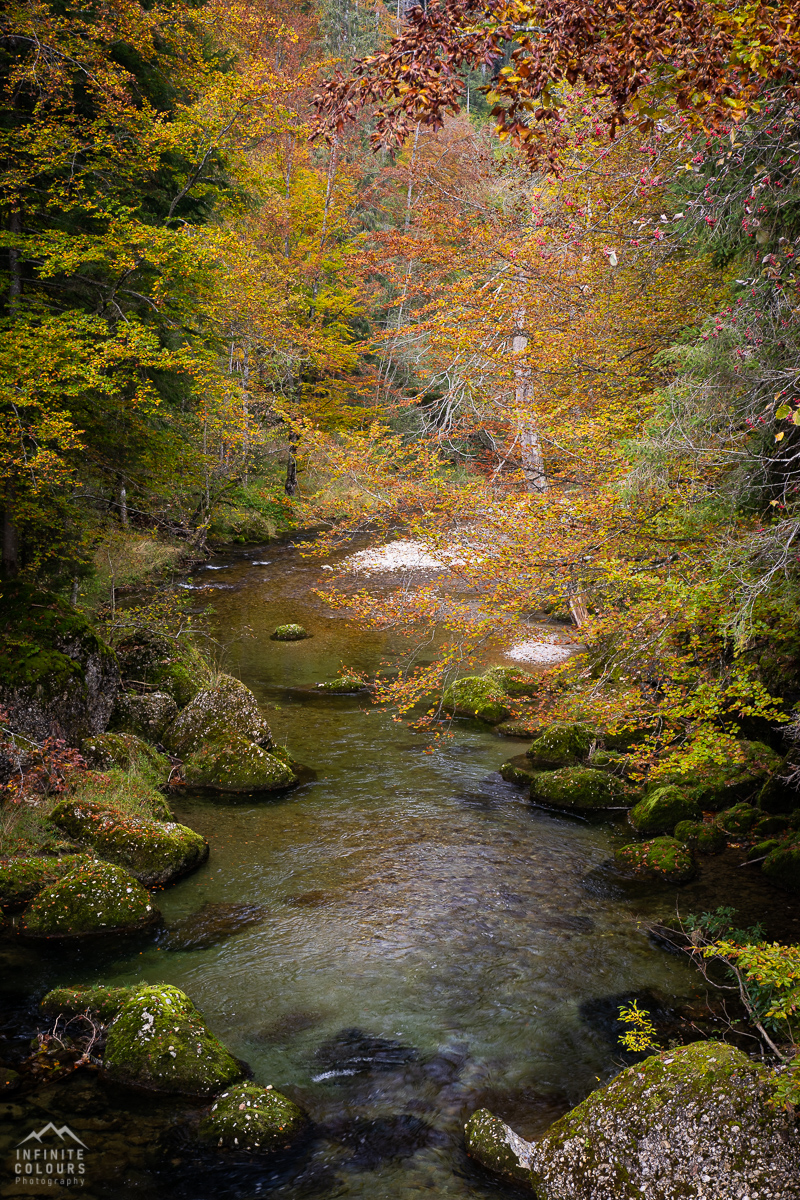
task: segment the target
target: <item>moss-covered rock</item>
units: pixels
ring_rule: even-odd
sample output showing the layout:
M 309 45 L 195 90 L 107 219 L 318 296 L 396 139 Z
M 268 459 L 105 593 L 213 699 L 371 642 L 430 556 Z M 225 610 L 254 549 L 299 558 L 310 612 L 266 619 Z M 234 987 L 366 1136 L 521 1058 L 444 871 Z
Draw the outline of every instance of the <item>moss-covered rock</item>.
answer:
M 542 721 L 522 718 L 517 720 L 504 721 L 495 726 L 494 732 L 501 736 L 511 737 L 529 740 L 538 736 L 542 729 Z
M 756 806 L 766 813 L 773 814 L 783 814 L 788 813 L 795 809 L 800 801 L 800 793 L 786 781 L 794 766 L 790 761 L 792 756 L 786 756 L 758 793 L 754 802 Z
M 223 676 L 214 686 L 198 693 L 177 717 L 164 736 L 165 745 L 183 759 L 201 751 L 206 744 L 238 737 L 269 750 L 273 737 L 251 690 L 239 680 L 229 676 Z
M 142 628 L 133 631 L 117 642 L 115 647 L 123 678 L 131 684 L 146 684 L 172 697 L 178 708 L 184 707 L 202 688 L 208 676 L 207 666 L 196 648 L 188 640 L 177 638 L 170 638 L 153 630 Z
M 696 802 L 682 790 L 674 786 L 668 786 L 650 793 L 637 803 L 628 815 L 629 822 L 637 832 L 647 835 L 661 833 L 673 829 L 676 823 L 697 819 L 701 814 Z
M 507 705 L 507 695 L 504 689 L 495 679 L 482 676 L 468 676 L 457 680 L 445 690 L 442 701 L 443 710 L 456 716 L 477 718 L 493 725 L 506 721 L 510 715 L 510 710 Z
M 17 1090 L 21 1085 L 23 1081 L 21 1075 L 13 1069 L 8 1067 L 0 1066 L 0 1092 L 10 1093 Z
M 530 1186 L 540 1200 L 637 1200 L 650 1194 L 663 1200 L 741 1200 L 746 1196 L 795 1197 L 800 1173 L 800 1131 L 789 1115 L 769 1103 L 775 1076 L 733 1047 L 719 1042 L 697 1042 L 647 1059 L 624 1071 L 559 1120 L 535 1144 L 511 1138 L 485 1119 L 467 1125 L 467 1151 L 492 1168 L 492 1144 L 497 1144 L 498 1172 L 509 1178 L 508 1151 L 512 1151 L 518 1173 L 513 1177 Z
M 171 694 L 161 691 L 156 691 L 143 694 L 128 692 L 120 692 L 116 699 L 110 722 L 110 729 L 123 734 L 131 734 L 150 742 L 157 743 L 161 742 L 167 729 L 177 717 L 179 707 Z
M 499 767 L 499 773 L 505 781 L 522 786 L 529 786 L 539 773 L 531 765 L 530 761 L 525 754 L 519 754 Z
M 485 1108 L 474 1113 L 465 1126 L 465 1142 L 468 1155 L 481 1165 L 509 1182 L 531 1186 L 530 1174 L 534 1149 L 533 1144 L 519 1136 L 504 1122 Z
M 535 740 L 527 753 L 534 767 L 547 770 L 573 765 L 586 759 L 597 736 L 596 730 L 584 723 L 555 722 L 546 728 Z
M 720 826 L 729 834 L 734 837 L 746 837 L 761 816 L 759 810 L 747 804 L 741 803 L 719 813 L 717 819 Z
M 120 814 L 106 809 L 94 802 L 73 798 L 59 802 L 51 814 L 50 820 L 73 837 L 90 846 L 105 860 L 124 866 L 141 882 L 150 887 L 167 884 L 196 868 L 208 858 L 209 845 L 201 834 L 174 822 L 161 822 Z
M 243 1077 L 243 1068 L 208 1029 L 199 1013 L 187 995 L 175 987 L 162 984 L 139 988 L 122 1008 L 109 1029 L 104 1057 L 104 1074 L 114 1082 L 148 1090 L 204 1097 L 213 1095 Z
M 303 640 L 311 636 L 302 625 L 289 623 L 277 627 L 271 636 L 273 640 L 287 642 Z
M 164 794 L 154 784 L 154 776 L 145 777 L 137 770 L 126 770 L 113 767 L 105 771 L 84 771 L 74 777 L 70 793 L 73 798 L 98 804 L 104 808 L 162 821 L 172 820 L 172 813 Z
M 184 780 L 189 785 L 230 793 L 269 792 L 289 787 L 297 782 L 297 777 L 289 766 L 277 755 L 244 738 L 234 735 L 227 738 L 213 741 L 191 756 L 184 762 L 182 770 Z
M 317 688 L 331 694 L 351 694 L 367 690 L 368 685 L 359 676 L 343 674 L 329 681 L 318 683 Z
M 765 859 L 771 851 L 783 845 L 779 838 L 768 838 L 763 841 L 755 843 L 748 850 L 746 856 L 748 862 L 761 861 Z
M 506 695 L 513 697 L 535 697 L 540 691 L 540 680 L 536 677 L 515 667 L 495 666 L 484 672 L 484 677 L 497 683 Z
M 51 990 L 41 1000 L 40 1009 L 44 1015 L 55 1018 L 62 1015 L 68 1019 L 88 1011 L 104 1023 L 111 1021 L 118 1013 L 122 1007 L 136 992 L 137 988 L 132 986 L 112 987 L 98 985 L 72 988 L 64 987 Z
M 160 753 L 138 736 L 130 733 L 107 733 L 84 740 L 81 744 L 81 752 L 90 768 L 106 771 L 115 767 L 124 771 L 136 770 L 155 782 L 166 783 L 170 775 L 171 765 L 167 756 Z
M 83 738 L 100 732 L 106 727 L 119 685 L 119 671 L 114 653 L 99 637 L 86 618 L 53 593 L 38 590 L 30 584 L 6 581 L 3 585 L 2 610 L 0 617 L 0 706 L 8 711 L 12 726 L 19 734 L 41 741 L 51 737 L 63 739 L 70 745 L 77 745 Z
M 309 1127 L 309 1121 L 303 1110 L 279 1092 L 253 1084 L 239 1084 L 222 1092 L 199 1127 L 200 1137 L 220 1148 L 269 1155 L 289 1150 L 303 1137 Z
M 771 775 L 780 768 L 782 760 L 770 747 L 760 742 L 740 741 L 738 746 L 743 758 L 742 762 L 731 761 L 721 764 L 692 765 L 691 770 L 684 773 L 676 771 L 658 776 L 646 787 L 648 792 L 669 785 L 678 786 L 694 798 L 703 810 L 710 809 L 717 811 L 757 795 Z
M 7 910 L 22 908 L 45 888 L 59 879 L 78 866 L 86 864 L 91 861 L 86 855 L 66 855 L 60 858 L 43 856 L 11 858 L 0 863 L 0 906 Z
M 674 837 L 700 854 L 719 854 L 724 850 L 727 844 L 727 838 L 724 830 L 715 822 L 707 822 L 686 820 L 679 822 L 674 829 Z
M 787 815 L 768 815 L 762 817 L 756 821 L 751 830 L 751 836 L 758 839 L 762 839 L 774 835 L 779 835 L 784 833 L 790 829 L 790 823 Z
M 645 842 L 626 845 L 615 852 L 614 858 L 616 866 L 624 873 L 634 877 L 673 884 L 683 883 L 693 878 L 696 868 L 690 848 L 673 837 L 660 837 Z
M 530 795 L 532 801 L 543 806 L 582 812 L 627 807 L 633 804 L 636 798 L 622 781 L 604 771 L 575 766 L 557 770 L 536 772 L 532 781 Z
M 57 939 L 133 930 L 144 927 L 160 919 L 160 913 L 141 884 L 124 868 L 109 863 L 93 862 L 74 868 L 63 879 L 43 889 L 25 910 L 20 929 L 28 937 Z
M 762 865 L 762 872 L 770 882 L 790 892 L 800 893 L 800 840 L 786 840 L 771 850 Z

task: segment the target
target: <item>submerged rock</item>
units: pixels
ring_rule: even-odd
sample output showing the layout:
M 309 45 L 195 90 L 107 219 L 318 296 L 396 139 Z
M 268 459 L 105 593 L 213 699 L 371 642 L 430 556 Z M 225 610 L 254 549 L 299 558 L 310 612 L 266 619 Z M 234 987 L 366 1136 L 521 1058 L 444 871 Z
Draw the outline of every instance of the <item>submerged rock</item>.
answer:
M 0 865 L 0 906 L 9 910 L 20 908 L 27 904 L 45 888 L 59 879 L 78 866 L 87 864 L 92 861 L 87 855 L 67 855 L 61 858 L 43 856 L 26 858 L 12 858 Z
M 104 1074 L 114 1082 L 147 1090 L 203 1097 L 212 1095 L 241 1078 L 244 1073 L 242 1064 L 234 1058 L 207 1028 L 200 1014 L 186 994 L 171 985 L 162 984 L 142 987 L 125 1003 L 109 1029 L 104 1057 Z
M 373 1118 L 358 1116 L 351 1120 L 344 1120 L 328 1123 L 319 1131 L 322 1136 L 352 1150 L 353 1154 L 348 1163 L 349 1167 L 364 1170 L 375 1170 L 382 1162 L 412 1157 L 419 1149 L 441 1139 L 434 1129 L 419 1117 L 409 1114 L 400 1114 Z
M 547 770 L 574 765 L 588 757 L 591 747 L 597 736 L 597 731 L 589 725 L 582 723 L 555 722 L 541 733 L 527 752 L 528 757 L 534 767 Z
M 442 700 L 442 706 L 445 711 L 455 716 L 478 718 L 490 724 L 496 725 L 507 720 L 510 715 L 510 710 L 506 705 L 507 693 L 496 679 L 484 676 L 468 676 L 457 680 L 445 690 Z
M 65 987 L 53 989 L 44 996 L 40 1003 L 40 1010 L 46 1015 L 52 1017 L 64 1016 L 70 1018 L 88 1011 L 105 1023 L 110 1021 L 118 1014 L 122 1007 L 136 992 L 136 987 L 106 987 L 99 985 L 74 988 Z
M 800 893 L 800 839 L 784 841 L 770 851 L 762 865 L 762 872 L 769 881 L 788 891 Z
M 533 779 L 530 792 L 531 800 L 538 804 L 567 811 L 583 812 L 630 806 L 634 800 L 625 784 L 620 780 L 604 771 L 586 767 L 566 767 L 558 770 L 538 772 Z
M 262 906 L 254 904 L 206 902 L 199 910 L 170 926 L 159 939 L 161 945 L 170 950 L 191 950 L 204 949 L 220 943 L 240 931 L 253 925 L 263 923 L 268 911 Z
M 71 870 L 62 880 L 43 889 L 24 912 L 20 931 L 29 938 L 70 938 L 102 933 L 134 931 L 160 920 L 160 913 L 141 884 L 124 868 L 108 863 L 94 861 Z
M 628 1069 L 559 1120 L 537 1142 L 527 1142 L 487 1110 L 476 1113 L 466 1125 L 467 1151 L 480 1163 L 504 1177 L 529 1186 L 540 1200 L 638 1200 L 645 1194 L 664 1200 L 741 1200 L 746 1196 L 797 1197 L 800 1193 L 800 1130 L 786 1113 L 769 1105 L 774 1076 L 736 1049 L 721 1042 L 698 1042 L 652 1057 Z
M 167 729 L 177 716 L 178 706 L 173 696 L 166 692 L 156 691 L 145 694 L 131 693 L 120 693 L 117 697 L 109 726 L 116 731 L 136 736 L 150 742 L 160 743 Z
M 371 1035 L 357 1028 L 347 1028 L 322 1044 L 315 1053 L 315 1061 L 321 1072 L 315 1076 L 316 1080 L 376 1071 L 390 1071 L 417 1059 L 418 1054 L 415 1049 L 389 1039 Z
M 208 858 L 209 845 L 202 835 L 180 824 L 121 815 L 90 801 L 69 798 L 57 805 L 50 817 L 51 821 L 77 839 L 89 845 L 106 860 L 124 866 L 141 882 L 150 887 L 169 883 L 196 868 Z
M 127 771 L 138 770 L 155 781 L 166 783 L 170 777 L 171 765 L 167 756 L 158 752 L 140 737 L 132 733 L 106 733 L 86 740 L 81 743 L 81 752 L 90 768 L 102 771 L 117 768 Z
M 268 724 L 260 712 L 255 695 L 240 681 L 230 676 L 223 676 L 214 687 L 200 691 L 179 715 L 165 734 L 165 744 L 179 756 L 185 758 L 202 750 L 206 744 L 218 741 L 226 743 L 233 738 L 240 738 L 267 749 L 272 745 L 272 737 Z
M 721 853 L 727 845 L 727 839 L 725 831 L 715 822 L 687 821 L 681 821 L 675 826 L 674 837 L 699 853 L 715 855 Z
M 615 863 L 620 870 L 634 877 L 675 884 L 685 882 L 692 879 L 697 869 L 690 849 L 674 837 L 659 837 L 646 842 L 630 844 L 617 850 L 614 856 Z
M 276 755 L 264 749 L 259 745 L 238 735 L 231 735 L 226 738 L 215 739 L 187 758 L 182 767 L 182 774 L 187 785 L 231 793 L 268 792 L 289 787 L 297 782 L 297 777 L 289 766 Z
M 637 832 L 644 834 L 654 834 L 666 832 L 673 829 L 678 822 L 699 819 L 700 812 L 697 802 L 675 785 L 664 787 L 650 793 L 637 803 L 628 815 L 629 822 Z
M 280 641 L 297 641 L 305 639 L 311 636 L 302 625 L 289 623 L 277 627 L 271 636 L 273 640 Z
M 201 1139 L 215 1143 L 218 1148 L 270 1155 L 289 1150 L 302 1138 L 309 1128 L 309 1118 L 294 1102 L 275 1090 L 252 1084 L 240 1084 L 223 1091 L 199 1126 Z

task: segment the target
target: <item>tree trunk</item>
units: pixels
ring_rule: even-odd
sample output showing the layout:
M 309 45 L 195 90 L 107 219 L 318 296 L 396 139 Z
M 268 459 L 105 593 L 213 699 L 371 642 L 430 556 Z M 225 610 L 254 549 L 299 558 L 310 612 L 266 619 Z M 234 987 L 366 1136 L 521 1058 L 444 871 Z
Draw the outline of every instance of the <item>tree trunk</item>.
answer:
M 548 485 L 540 437 L 529 414 L 529 407 L 531 396 L 530 372 L 519 359 L 514 369 L 515 377 L 515 403 L 518 425 L 518 443 L 520 447 L 521 464 L 527 490 L 532 493 L 547 491 Z M 528 346 L 528 338 L 524 329 L 525 309 L 519 309 L 515 315 L 516 325 L 512 341 L 512 349 L 515 354 L 522 354 Z
M 291 434 L 289 440 L 289 449 L 288 453 L 286 477 L 284 488 L 285 492 L 288 496 L 292 497 L 296 494 L 298 489 L 297 466 L 297 457 L 298 439 L 295 434 Z
M 121 480 L 119 490 L 119 504 L 121 525 L 127 530 L 129 527 L 129 519 L 127 503 L 127 494 L 124 480 Z

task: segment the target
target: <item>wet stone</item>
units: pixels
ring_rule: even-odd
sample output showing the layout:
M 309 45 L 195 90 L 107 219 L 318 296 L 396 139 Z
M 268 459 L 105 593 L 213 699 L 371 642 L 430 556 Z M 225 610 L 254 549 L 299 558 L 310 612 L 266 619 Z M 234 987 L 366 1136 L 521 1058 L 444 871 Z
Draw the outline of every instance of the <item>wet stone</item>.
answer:
M 242 903 L 222 903 L 206 902 L 198 911 L 180 920 L 165 930 L 159 939 L 161 945 L 167 950 L 184 951 L 205 949 L 224 941 L 244 929 L 263 922 L 268 914 L 264 906 Z
M 409 1114 L 400 1114 L 369 1119 L 360 1116 L 351 1121 L 344 1120 L 324 1126 L 319 1132 L 326 1138 L 352 1150 L 352 1155 L 347 1165 L 354 1169 L 367 1170 L 374 1169 L 387 1160 L 408 1158 L 424 1147 L 443 1140 L 441 1135 L 419 1117 Z
M 374 1072 L 391 1071 L 417 1060 L 419 1054 L 415 1049 L 389 1039 L 374 1036 L 356 1028 L 347 1028 L 323 1043 L 316 1052 L 314 1058 L 318 1072 L 315 1076 L 315 1081 L 331 1078 Z

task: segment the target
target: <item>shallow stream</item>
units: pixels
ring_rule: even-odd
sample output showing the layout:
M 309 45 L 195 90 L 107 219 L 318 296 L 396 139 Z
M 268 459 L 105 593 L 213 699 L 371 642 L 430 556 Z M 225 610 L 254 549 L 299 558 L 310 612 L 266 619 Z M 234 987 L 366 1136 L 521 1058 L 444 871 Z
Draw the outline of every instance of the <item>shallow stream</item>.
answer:
M 525 747 L 467 723 L 454 723 L 451 737 L 435 745 L 359 697 L 324 696 L 313 687 L 346 667 L 373 672 L 402 642 L 362 632 L 311 594 L 328 574 L 290 545 L 221 555 L 186 581 L 214 606 L 218 637 L 227 647 L 227 667 L 256 691 L 276 736 L 317 777 L 280 799 L 227 801 L 184 793 L 172 802 L 178 818 L 207 835 L 212 851 L 205 867 L 157 897 L 169 927 L 210 904 L 257 905 L 257 922 L 207 948 L 179 949 L 180 938 L 48 955 L 4 943 L 2 987 L 14 1020 L 55 983 L 166 981 L 187 991 L 217 1035 L 252 1068 L 256 1081 L 286 1092 L 310 1111 L 321 1133 L 305 1157 L 281 1167 L 199 1158 L 191 1143 L 191 1111 L 111 1091 L 85 1074 L 5 1106 L 7 1145 L 39 1120 L 68 1121 L 91 1149 L 94 1161 L 83 1193 L 100 1197 L 335 1196 L 393 1200 L 429 1195 L 457 1200 L 511 1193 L 474 1170 L 460 1148 L 463 1120 L 485 1103 L 532 1137 L 619 1067 L 620 1053 L 591 1002 L 647 989 L 667 998 L 697 993 L 697 979 L 686 964 L 650 943 L 642 921 L 654 904 L 614 895 L 591 875 L 609 856 L 614 829 L 537 811 L 496 773 L 499 764 Z M 268 636 L 278 623 L 299 621 L 315 635 L 302 643 L 277 643 Z M 6 1176 L 1 1195 L 21 1194 Z M 657 902 L 674 911 L 675 892 Z

